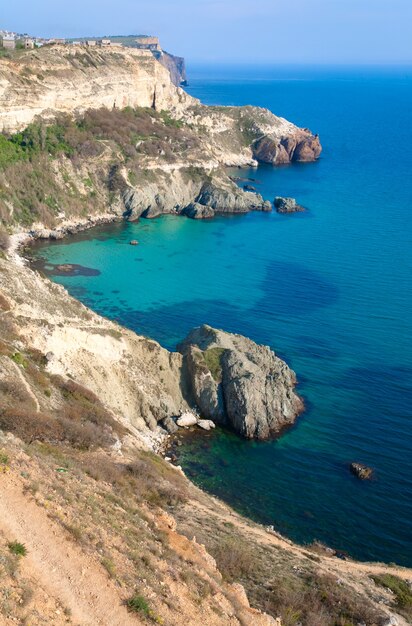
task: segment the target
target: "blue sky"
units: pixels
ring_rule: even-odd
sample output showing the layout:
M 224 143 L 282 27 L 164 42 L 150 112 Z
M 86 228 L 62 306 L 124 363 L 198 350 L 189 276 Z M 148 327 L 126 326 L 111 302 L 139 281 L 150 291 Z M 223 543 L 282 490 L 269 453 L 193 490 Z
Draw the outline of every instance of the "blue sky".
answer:
M 412 63 L 412 0 L 146 0 L 26 0 L 12 1 L 2 0 L 0 10 L 0 27 L 45 36 L 74 36 L 141 33 L 158 34 L 165 49 L 185 56 L 188 61 L 214 61 L 265 63 Z

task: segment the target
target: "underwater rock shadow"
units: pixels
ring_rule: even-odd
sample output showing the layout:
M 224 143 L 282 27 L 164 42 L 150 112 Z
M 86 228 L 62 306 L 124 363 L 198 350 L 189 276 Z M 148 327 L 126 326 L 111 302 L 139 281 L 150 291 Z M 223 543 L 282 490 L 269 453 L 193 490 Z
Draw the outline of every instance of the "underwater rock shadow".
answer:
M 267 266 L 265 276 L 259 285 L 264 294 L 255 307 L 259 311 L 265 311 L 285 316 L 302 316 L 320 308 L 330 307 L 339 300 L 339 288 L 320 274 L 298 263 L 274 261 Z

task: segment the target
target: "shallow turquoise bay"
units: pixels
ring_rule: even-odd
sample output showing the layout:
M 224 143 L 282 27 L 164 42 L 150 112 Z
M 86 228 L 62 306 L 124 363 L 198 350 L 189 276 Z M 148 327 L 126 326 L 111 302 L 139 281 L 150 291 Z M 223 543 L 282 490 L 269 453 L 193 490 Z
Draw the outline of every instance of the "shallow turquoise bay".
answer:
M 223 431 L 190 439 L 182 450 L 181 464 L 197 483 L 263 523 L 271 524 L 296 541 L 307 542 L 317 538 L 360 559 L 378 559 L 412 566 L 412 363 L 411 294 L 412 126 L 412 70 L 403 68 L 380 70 L 269 68 L 263 70 L 192 68 L 190 93 L 210 104 L 259 104 L 319 133 L 325 150 L 318 163 L 235 172 L 259 180 L 254 185 L 270 201 L 277 195 L 293 195 L 310 211 L 290 216 L 257 213 L 202 222 L 174 217 L 101 227 L 62 242 L 39 246 L 35 252 L 51 263 L 74 263 L 99 270 L 98 276 L 51 276 L 91 308 L 161 342 L 172 349 L 194 325 L 205 323 L 237 332 L 269 345 L 296 370 L 307 409 L 295 427 L 275 442 L 247 442 Z M 360 483 L 348 472 L 348 463 L 356 459 L 375 468 L 375 480 Z M 130 239 L 139 239 L 139 247 L 128 246 Z

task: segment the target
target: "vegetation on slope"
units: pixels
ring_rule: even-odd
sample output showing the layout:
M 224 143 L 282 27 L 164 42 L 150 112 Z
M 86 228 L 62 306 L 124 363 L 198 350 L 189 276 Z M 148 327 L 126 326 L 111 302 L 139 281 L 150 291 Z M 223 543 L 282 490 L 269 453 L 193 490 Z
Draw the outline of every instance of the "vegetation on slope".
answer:
M 7 226 L 14 222 L 28 227 L 37 220 L 52 228 L 58 214 L 63 211 L 68 215 L 83 216 L 97 210 L 106 211 L 110 203 L 110 187 L 112 172 L 121 166 L 127 168 L 130 182 L 138 181 L 147 162 L 154 158 L 158 159 L 160 168 L 163 163 L 171 163 L 197 148 L 198 142 L 196 135 L 180 121 L 173 119 L 168 113 L 140 108 L 134 109 L 112 110 L 102 109 L 90 110 L 78 118 L 60 115 L 52 125 L 41 121 L 29 125 L 24 131 L 10 136 L 0 135 L 0 223 Z

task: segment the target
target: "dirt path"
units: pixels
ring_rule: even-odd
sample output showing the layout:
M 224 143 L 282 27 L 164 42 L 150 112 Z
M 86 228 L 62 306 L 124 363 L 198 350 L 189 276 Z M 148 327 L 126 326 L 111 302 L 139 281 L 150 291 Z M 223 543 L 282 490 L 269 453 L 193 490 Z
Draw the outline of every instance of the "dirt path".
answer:
M 48 518 L 46 511 L 37 505 L 30 497 L 23 494 L 19 480 L 11 475 L 0 474 L 0 527 L 10 541 L 16 540 L 25 544 L 28 552 L 24 560 L 25 565 L 49 595 L 58 599 L 64 607 L 70 610 L 73 623 L 77 626 L 136 626 L 142 623 L 139 618 L 131 615 L 121 603 L 121 599 L 115 585 L 108 577 L 104 570 L 84 551 L 68 539 L 62 529 Z

